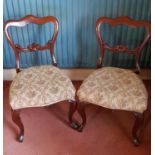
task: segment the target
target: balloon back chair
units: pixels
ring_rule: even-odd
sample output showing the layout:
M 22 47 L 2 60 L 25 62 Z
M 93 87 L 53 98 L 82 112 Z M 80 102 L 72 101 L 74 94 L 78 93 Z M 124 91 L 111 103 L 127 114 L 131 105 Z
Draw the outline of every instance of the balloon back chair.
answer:
M 52 16 L 40 17 L 41 18 L 30 15 L 28 15 L 18 20 L 8 20 L 4 25 L 4 33 L 8 41 L 14 52 L 16 60 L 16 72 L 18 73 L 13 80 L 10 87 L 9 95 L 9 99 L 11 107 L 12 113 L 12 119 L 15 124 L 19 127 L 20 131 L 17 137 L 18 142 L 22 142 L 24 138 L 24 127 L 20 117 L 20 109 L 28 108 L 33 107 L 42 107 L 51 105 L 57 103 L 61 101 L 67 101 L 70 103 L 69 116 L 70 125 L 74 128 L 74 123 L 72 119 L 73 114 L 76 109 L 75 94 L 75 89 L 70 79 L 65 75 L 56 67 L 57 65 L 56 60 L 54 56 L 54 47 L 56 40 L 58 32 L 58 22 L 56 18 Z M 48 41 L 45 45 L 42 46 L 36 43 L 29 44 L 26 48 L 22 47 L 18 44 L 15 44 L 10 35 L 8 29 L 10 26 L 21 27 L 25 26 L 31 23 L 39 25 L 49 23 L 54 24 L 54 29 L 52 39 Z M 34 66 L 21 70 L 20 69 L 20 54 L 24 52 L 38 52 L 38 51 L 42 52 L 44 50 L 49 50 L 51 57 L 53 65 L 46 65 Z
M 139 134 L 142 128 L 144 120 L 144 113 L 147 109 L 148 95 L 147 91 L 144 85 L 142 80 L 140 78 L 136 73 L 139 73 L 140 69 L 139 60 L 140 62 L 140 56 L 141 52 L 146 44 L 149 40 L 151 35 L 151 24 L 147 21 L 141 21 L 133 20 L 128 17 L 122 16 L 123 17 L 111 18 L 103 17 L 99 18 L 96 22 L 96 34 L 100 49 L 100 53 L 97 64 L 97 68 L 99 68 L 86 78 L 81 85 L 77 92 L 78 104 L 78 110 L 82 118 L 82 124 L 77 130 L 82 131 L 86 123 L 85 105 L 88 103 L 94 104 L 99 106 L 114 110 L 120 110 L 131 111 L 135 114 L 136 120 L 133 127 L 132 133 L 134 145 L 139 145 Z M 146 31 L 145 37 L 141 44 L 137 47 L 133 49 L 129 49 L 129 48 L 123 45 L 115 45 L 111 48 L 108 43 L 101 38 L 101 29 L 100 31 L 101 24 L 108 24 L 112 26 L 122 25 L 122 24 L 133 28 L 144 27 Z M 104 57 L 105 50 L 113 52 L 125 52 L 131 54 L 135 56 L 135 63 L 136 69 L 135 74 L 132 70 L 113 67 L 102 67 L 102 61 Z

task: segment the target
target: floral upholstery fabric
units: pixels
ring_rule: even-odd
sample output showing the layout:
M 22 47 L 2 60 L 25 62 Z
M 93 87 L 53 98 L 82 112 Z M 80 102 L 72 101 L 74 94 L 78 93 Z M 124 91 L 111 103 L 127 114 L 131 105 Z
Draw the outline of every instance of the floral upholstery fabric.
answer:
M 77 93 L 77 95 L 80 101 L 86 102 L 94 104 L 111 109 L 118 109 L 130 111 L 133 111 L 141 113 L 145 111 L 147 107 L 147 102 L 148 96 L 147 91 L 142 81 L 139 77 L 139 76 L 134 73 L 131 71 L 126 69 L 122 69 L 113 67 L 104 67 L 100 69 L 99 69 L 91 74 L 88 78 L 84 80 Z
M 17 74 L 12 83 L 10 89 L 10 104 L 12 108 L 13 109 L 17 109 L 29 107 L 36 107 L 45 106 L 59 102 L 65 100 L 75 100 L 75 89 L 70 79 L 66 76 L 62 74 L 60 70 L 56 67 L 52 66 L 40 66 L 36 67 L 31 67 L 22 71 L 21 72 Z

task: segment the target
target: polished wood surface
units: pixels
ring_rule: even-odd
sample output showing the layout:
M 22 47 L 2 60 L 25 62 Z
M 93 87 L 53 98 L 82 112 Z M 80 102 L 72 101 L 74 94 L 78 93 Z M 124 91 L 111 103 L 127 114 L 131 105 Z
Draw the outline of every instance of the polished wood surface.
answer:
M 116 111 L 112 112 L 108 109 L 107 109 L 91 104 L 86 105 L 87 124 L 83 132 L 79 133 L 73 130 L 68 127 L 68 102 L 63 102 L 49 107 L 39 108 L 31 108 L 22 110 L 21 117 L 24 122 L 25 126 L 25 133 L 26 135 L 23 144 L 18 143 L 15 141 L 16 137 L 16 133 L 19 131 L 13 123 L 11 118 L 11 114 L 9 102 L 9 90 L 11 82 L 9 81 L 4 81 L 3 86 L 3 106 L 4 110 L 3 115 L 3 145 L 4 155 L 37 155 L 39 152 L 39 155 L 65 155 L 65 152 L 69 152 L 69 155 L 124 155 L 124 149 L 129 151 L 125 151 L 125 155 L 151 155 L 151 125 L 150 116 L 146 121 L 143 132 L 141 145 L 137 148 L 134 147 L 130 141 L 132 141 L 131 136 L 131 124 L 133 124 L 134 118 L 133 114 L 129 112 L 121 111 Z M 150 94 L 151 82 L 152 81 L 148 80 L 144 82 Z M 74 86 L 78 89 L 83 81 L 73 81 Z M 75 118 L 80 122 L 82 117 L 79 117 L 78 113 L 75 113 Z M 149 114 L 151 110 L 149 103 Z
M 142 136 L 140 134 L 143 126 L 144 124 L 144 113 L 140 114 L 138 113 L 134 113 L 135 116 L 135 120 L 136 119 L 132 130 L 133 142 L 137 147 L 140 143 L 139 137 Z
M 16 61 L 16 71 L 17 73 L 20 72 L 20 55 L 22 52 L 26 52 L 41 51 L 49 49 L 50 51 L 51 56 L 53 64 L 53 65 L 57 66 L 56 60 L 54 56 L 54 44 L 55 44 L 58 32 L 58 22 L 56 18 L 52 16 L 40 17 L 41 18 L 32 15 L 28 15 L 18 20 L 9 20 L 5 22 L 4 27 L 4 33 L 10 45 L 13 49 L 15 55 Z M 49 42 L 43 46 L 39 45 L 40 44 L 33 43 L 27 46 L 27 48 L 23 47 L 22 48 L 19 44 L 15 44 L 11 38 L 8 32 L 8 28 L 12 26 L 17 27 L 23 27 L 30 23 L 37 24 L 43 24 L 50 23 L 54 24 L 54 32 L 51 40 L 47 41 Z M 17 139 L 19 142 L 23 142 L 24 138 L 24 127 L 22 121 L 20 117 L 20 109 L 18 110 L 13 110 L 12 108 L 12 119 L 14 123 L 18 126 L 20 131 L 17 137 Z
M 129 54 L 131 54 L 135 56 L 135 65 L 138 73 L 140 70 L 140 66 L 139 64 L 140 60 L 141 52 L 146 44 L 149 40 L 151 36 L 151 26 L 150 22 L 146 21 L 143 20 L 143 21 L 134 20 L 126 16 L 120 16 L 122 17 L 112 18 L 104 17 L 100 17 L 96 22 L 96 34 L 100 49 L 100 55 L 98 59 L 97 66 L 98 67 L 102 67 L 102 62 L 104 58 L 104 53 L 105 49 L 106 49 L 111 52 L 125 52 Z M 136 28 L 140 27 L 144 27 L 146 31 L 146 34 L 144 39 L 142 43 L 135 48 L 133 49 L 127 49 L 129 48 L 123 45 L 115 45 L 114 47 L 110 47 L 108 43 L 104 40 L 103 42 L 100 31 L 101 24 L 108 24 L 112 26 L 122 25 L 126 25 L 127 26 Z
M 58 21 L 55 17 L 51 16 L 41 17 L 37 17 L 32 15 L 28 15 L 18 20 L 9 20 L 5 22 L 4 27 L 4 33 L 10 45 L 13 49 L 15 54 L 16 62 L 16 71 L 18 72 L 20 71 L 20 67 L 19 63 L 20 53 L 23 52 L 43 51 L 44 50 L 49 49 L 50 51 L 51 56 L 53 64 L 54 65 L 56 66 L 57 65 L 56 60 L 54 56 L 54 44 L 55 44 L 58 33 Z M 11 38 L 8 32 L 8 28 L 12 26 L 19 27 L 23 27 L 31 23 L 36 24 L 40 24 L 38 25 L 49 23 L 54 24 L 54 32 L 51 40 L 47 41 L 49 42 L 43 46 L 39 45 L 40 44 L 33 43 L 25 48 L 22 47 L 18 44 L 17 43 L 15 44 Z
M 20 131 L 19 132 L 18 137 L 17 135 L 17 139 L 19 142 L 23 142 L 24 138 L 24 127 L 20 117 L 20 110 L 12 110 L 12 119 L 14 123 L 18 126 Z
M 100 17 L 96 22 L 96 34 L 97 38 L 100 48 L 100 54 L 97 63 L 97 68 L 103 67 L 102 66 L 102 61 L 104 57 L 104 53 L 105 49 L 107 49 L 112 52 L 126 52 L 135 56 L 136 59 L 135 60 L 136 71 L 134 72 L 138 73 L 140 72 L 140 68 L 139 64 L 140 58 L 140 53 L 146 44 L 149 40 L 151 36 L 151 24 L 147 21 L 139 21 L 133 20 L 128 17 L 124 16 L 121 17 L 113 18 L 104 17 Z M 105 24 L 103 23 L 109 24 L 112 26 L 116 26 L 122 24 L 124 24 L 130 27 L 138 27 L 142 26 L 145 27 L 146 31 L 147 32 L 143 42 L 137 47 L 136 48 L 131 50 L 127 47 L 123 45 L 117 45 L 113 47 L 110 47 L 107 42 L 103 41 L 102 40 L 100 32 L 100 28 L 101 24 Z M 144 115 L 146 112 L 146 111 L 143 113 L 137 113 L 133 112 L 135 116 L 136 119 L 132 130 L 132 136 L 134 145 L 137 146 L 140 144 L 140 132 L 142 131 L 141 129 L 145 122 L 144 121 Z M 81 132 L 85 126 L 86 124 L 86 122 L 85 105 L 89 103 L 86 103 L 82 102 L 78 100 L 78 111 L 81 116 L 82 120 L 82 122 L 81 124 L 77 130 Z M 113 109 L 112 111 L 114 111 Z

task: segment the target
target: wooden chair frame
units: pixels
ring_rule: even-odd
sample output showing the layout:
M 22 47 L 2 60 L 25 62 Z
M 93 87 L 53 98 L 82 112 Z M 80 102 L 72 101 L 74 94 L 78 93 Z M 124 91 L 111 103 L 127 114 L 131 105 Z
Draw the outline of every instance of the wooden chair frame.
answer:
M 124 16 L 120 16 L 122 17 L 112 18 L 102 17 L 97 20 L 96 23 L 96 34 L 98 42 L 100 49 L 100 55 L 98 60 L 97 65 L 98 68 L 102 67 L 102 63 L 104 56 L 105 49 L 106 49 L 111 52 L 125 52 L 131 55 L 134 55 L 136 59 L 135 58 L 135 62 L 136 72 L 139 73 L 140 71 L 140 63 L 139 65 L 140 60 L 141 52 L 146 44 L 149 40 L 151 36 L 151 26 L 149 22 L 147 21 L 139 21 L 128 18 L 130 17 Z M 101 24 L 108 24 L 112 26 L 123 25 L 127 25 L 127 26 L 136 28 L 137 27 L 144 27 L 146 31 L 146 35 L 142 43 L 135 48 L 131 50 L 127 47 L 123 45 L 117 45 L 113 47 L 110 47 L 106 41 L 102 41 L 101 33 L 100 32 L 100 28 Z
M 54 44 L 55 44 L 58 33 L 58 22 L 56 18 L 51 16 L 41 17 L 41 18 L 30 15 L 28 15 L 18 20 L 9 20 L 5 22 L 4 27 L 4 33 L 6 37 L 7 40 L 12 48 L 13 48 L 16 59 L 16 69 L 17 73 L 20 72 L 19 57 L 19 56 L 22 52 L 26 52 L 41 51 L 48 49 L 50 50 L 51 58 L 52 56 L 52 61 L 54 66 L 57 66 L 56 60 L 54 56 Z M 41 25 L 43 24 L 50 23 L 54 24 L 54 32 L 53 36 L 51 40 L 49 40 L 47 44 L 43 46 L 38 45 L 40 44 L 32 43 L 32 44 L 27 46 L 27 48 L 23 48 L 18 44 L 14 44 L 14 43 L 11 38 L 8 32 L 8 28 L 11 26 L 19 27 L 23 27 L 27 25 L 28 24 L 32 23 Z
M 4 33 L 8 42 L 13 49 L 15 55 L 16 61 L 16 72 L 19 73 L 20 71 L 19 59 L 22 52 L 26 52 L 41 51 L 49 49 L 50 51 L 51 56 L 53 65 L 56 66 L 58 65 L 54 56 L 54 47 L 58 33 L 58 21 L 55 17 L 51 16 L 41 17 L 37 17 L 32 15 L 28 15 L 18 20 L 9 20 L 5 22 L 4 27 Z M 18 44 L 14 44 L 8 32 L 8 28 L 12 26 L 19 27 L 23 27 L 31 23 L 32 23 L 40 25 L 48 23 L 54 24 L 54 32 L 51 40 L 50 40 L 43 46 L 38 45 L 40 44 L 32 43 L 32 44 L 27 46 L 27 48 L 24 48 L 22 47 Z M 12 108 L 12 119 L 15 124 L 19 127 L 20 131 L 18 137 L 17 135 L 17 139 L 19 142 L 23 142 L 24 138 L 24 127 L 20 117 L 20 110 L 13 110 Z M 68 102 L 70 103 L 69 113 L 68 117 L 69 117 L 70 126 L 73 128 L 77 128 L 76 122 L 72 119 L 74 113 L 77 107 L 77 103 L 74 101 L 69 100 Z
M 140 71 L 140 64 L 139 66 L 140 56 L 141 52 L 144 47 L 149 40 L 151 36 L 151 24 L 147 21 L 141 21 L 133 20 L 128 17 L 124 16 L 120 16 L 122 17 L 112 18 L 102 17 L 97 20 L 96 23 L 96 34 L 100 49 L 100 54 L 97 63 L 97 68 L 101 68 L 102 67 L 102 63 L 104 56 L 105 49 L 107 49 L 111 52 L 126 52 L 135 56 L 135 65 L 136 69 L 135 73 L 139 73 Z M 142 26 L 146 29 L 146 33 L 147 32 L 144 40 L 139 46 L 134 49 L 131 50 L 126 47 L 127 46 L 121 45 L 117 45 L 113 47 L 110 47 L 107 42 L 103 41 L 102 40 L 100 32 L 100 28 L 101 24 L 105 24 L 104 23 L 108 24 L 112 26 L 120 25 L 121 24 L 126 25 L 132 27 L 138 27 Z M 143 126 L 144 122 L 144 113 L 141 113 L 133 112 L 136 119 L 132 130 L 133 142 L 137 147 L 140 143 L 139 136 L 140 136 L 140 132 Z M 78 104 L 78 111 L 82 118 L 82 124 L 78 127 L 78 131 L 82 131 L 86 124 L 86 120 L 85 105 L 89 103 L 83 102 L 79 102 L 81 101 L 77 100 Z M 91 104 L 90 102 L 89 104 Z

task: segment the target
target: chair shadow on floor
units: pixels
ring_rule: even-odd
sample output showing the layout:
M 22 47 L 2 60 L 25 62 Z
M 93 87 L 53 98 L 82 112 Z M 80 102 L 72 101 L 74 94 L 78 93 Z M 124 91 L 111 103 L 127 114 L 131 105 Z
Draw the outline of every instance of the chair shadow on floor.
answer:
M 3 129 L 5 124 L 6 128 L 8 128 L 12 133 L 15 139 L 16 139 L 16 135 L 18 134 L 18 129 L 17 128 L 19 127 L 17 127 L 9 120 L 5 118 L 5 117 L 4 115 L 3 122 L 4 122 Z M 5 129 L 4 131 L 6 131 Z M 4 135 L 5 135 L 5 134 L 4 133 Z
M 114 122 L 116 126 L 120 129 L 122 134 L 124 134 L 126 138 L 129 138 L 127 139 L 132 141 L 130 133 L 131 133 L 132 129 L 132 127 L 133 125 L 129 127 L 127 127 L 127 125 L 123 122 L 125 121 L 121 121 L 121 116 L 116 115 L 115 113 L 117 113 L 117 111 L 115 111 L 111 113 L 111 117 L 113 117 Z M 128 117 L 128 121 L 130 116 L 131 118 L 132 116 L 132 122 L 134 125 L 134 120 L 132 114 L 129 116 Z M 127 114 L 128 113 L 130 112 L 126 112 L 126 115 L 126 116 L 130 114 Z M 122 110 L 121 112 L 123 112 Z M 120 111 L 119 112 L 120 114 Z
M 59 104 L 51 105 L 53 106 L 44 107 L 45 109 L 46 110 L 51 114 L 57 119 L 63 123 L 64 124 L 68 126 L 69 124 L 69 120 L 64 118 L 67 118 L 68 113 L 66 109 L 69 109 L 68 108 L 68 107 L 66 108 L 67 102 L 66 100 L 65 105 L 61 105 L 61 104 L 65 104 L 60 102 Z M 89 124 L 88 126 L 92 124 L 90 123 L 93 123 L 97 117 L 98 115 L 101 111 L 101 107 L 96 107 L 98 108 L 92 111 L 94 112 L 90 112 L 92 113 L 88 116 L 87 120 L 88 118 L 87 122 L 88 120 Z M 74 119 L 78 121 L 79 122 L 81 122 L 81 118 L 78 113 L 79 112 L 75 112 L 75 114 Z M 93 105 L 86 105 L 87 108 L 88 106 L 88 110 L 93 109 L 91 108 L 95 108 L 91 106 Z M 69 104 L 68 105 L 69 107 Z
M 64 109 L 61 104 L 63 104 L 61 101 L 60 103 L 53 105 L 45 107 L 44 106 L 45 110 L 46 110 L 56 118 L 62 122 L 64 124 L 68 126 L 69 122 L 67 119 L 64 118 L 67 116 L 67 111 L 65 110 Z

